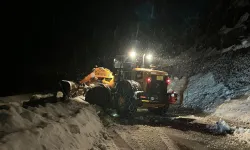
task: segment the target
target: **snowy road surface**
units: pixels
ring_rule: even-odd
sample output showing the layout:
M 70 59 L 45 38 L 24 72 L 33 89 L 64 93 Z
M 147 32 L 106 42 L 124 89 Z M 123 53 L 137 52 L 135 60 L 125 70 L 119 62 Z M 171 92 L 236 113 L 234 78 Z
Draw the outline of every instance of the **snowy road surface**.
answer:
M 196 150 L 219 149 L 235 150 L 238 149 L 250 149 L 250 145 L 244 142 L 241 142 L 232 135 L 219 135 L 211 131 L 208 127 L 208 125 L 213 123 L 213 118 L 199 117 L 195 117 L 192 115 L 189 117 L 163 117 L 151 115 L 147 112 L 139 112 L 138 117 L 132 120 L 120 120 L 106 128 L 112 139 L 115 146 L 107 149 L 136 150 L 142 149 L 145 150 L 149 149 L 156 150 Z

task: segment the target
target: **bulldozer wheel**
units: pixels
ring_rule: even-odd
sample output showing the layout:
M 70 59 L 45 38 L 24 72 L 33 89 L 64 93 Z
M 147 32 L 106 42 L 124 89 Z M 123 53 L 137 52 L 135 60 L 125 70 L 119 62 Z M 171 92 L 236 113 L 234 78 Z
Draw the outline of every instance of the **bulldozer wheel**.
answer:
M 91 104 L 95 104 L 101 107 L 105 108 L 109 107 L 111 99 L 111 96 L 110 89 L 101 84 L 100 85 L 96 85 L 96 86 L 88 90 L 85 97 L 85 100 Z
M 157 115 L 165 115 L 167 113 L 169 106 L 169 104 L 167 104 L 163 107 L 155 108 L 148 108 L 148 111 L 153 113 Z
M 133 116 L 133 115 L 137 110 L 137 106 L 136 101 L 134 97 L 134 92 L 130 82 L 128 81 L 122 81 L 118 83 L 116 87 L 116 99 L 115 97 L 116 103 L 116 107 L 117 111 L 121 118 L 122 117 L 129 117 Z

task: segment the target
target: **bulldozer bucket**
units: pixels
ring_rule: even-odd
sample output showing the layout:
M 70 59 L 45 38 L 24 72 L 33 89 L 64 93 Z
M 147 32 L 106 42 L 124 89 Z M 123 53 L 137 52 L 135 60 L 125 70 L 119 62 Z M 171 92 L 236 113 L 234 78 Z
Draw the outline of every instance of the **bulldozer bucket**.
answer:
M 77 96 L 79 91 L 79 85 L 78 85 L 75 83 L 71 81 L 63 80 L 59 82 L 60 87 L 63 93 L 63 97 L 67 99 L 67 98 L 71 98 Z

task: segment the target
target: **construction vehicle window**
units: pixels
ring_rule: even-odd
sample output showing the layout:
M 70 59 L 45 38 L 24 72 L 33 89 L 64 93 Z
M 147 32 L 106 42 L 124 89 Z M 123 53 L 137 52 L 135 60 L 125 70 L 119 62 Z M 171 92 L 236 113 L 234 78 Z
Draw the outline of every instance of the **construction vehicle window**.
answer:
M 124 71 L 123 74 L 123 78 L 126 79 L 131 79 L 131 72 L 129 71 Z
M 110 82 L 112 79 L 113 78 L 105 78 L 105 81 Z
M 142 79 L 143 77 L 143 72 L 137 71 L 136 73 L 136 77 L 137 81 L 138 79 Z

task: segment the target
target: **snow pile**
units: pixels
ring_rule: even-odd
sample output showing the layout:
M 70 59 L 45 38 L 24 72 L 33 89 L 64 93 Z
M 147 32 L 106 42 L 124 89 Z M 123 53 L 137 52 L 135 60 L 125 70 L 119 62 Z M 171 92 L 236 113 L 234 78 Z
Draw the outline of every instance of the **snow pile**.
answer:
M 227 87 L 226 87 L 221 83 L 216 83 L 213 73 L 209 73 L 204 75 L 200 74 L 194 76 L 189 79 L 189 83 L 184 93 L 184 107 L 190 107 L 196 109 L 202 110 L 208 112 L 210 112 L 214 110 L 215 107 L 223 103 L 225 98 L 225 93 L 229 92 Z
M 232 120 L 236 122 L 240 122 L 246 124 L 250 124 L 250 95 L 246 100 L 245 96 L 239 99 L 231 100 L 230 101 L 223 104 L 219 106 L 213 114 L 212 114 L 213 116 L 222 117 L 225 119 L 230 120 Z
M 19 102 L 26 101 L 30 100 L 30 99 L 32 96 L 32 94 L 23 94 L 21 95 L 16 95 L 4 97 L 0 97 L 0 102 L 4 103 L 5 102 Z
M 31 100 L 43 99 L 46 98 L 53 97 L 54 95 L 50 93 L 46 94 L 35 94 L 31 96 Z
M 240 141 L 250 144 L 250 129 L 238 128 L 237 127 L 234 131 L 234 137 L 238 138 Z
M 231 135 L 244 143 L 250 144 L 250 129 L 246 128 L 238 127 L 230 127 L 224 120 L 220 119 L 215 125 L 208 125 L 207 128 L 209 128 L 213 133 L 220 134 L 231 134 Z
M 95 110 L 92 106 L 81 103 L 74 101 L 67 103 L 62 103 L 48 104 L 44 107 L 41 106 L 37 107 L 30 107 L 26 109 L 17 105 L 11 104 L 5 105 L 9 107 L 0 107 L 6 109 L 0 109 L 0 149 L 3 150 L 30 150 L 37 149 L 35 150 L 58 149 L 90 149 L 96 146 L 100 145 L 100 142 L 104 141 L 103 134 L 104 133 L 103 126 Z M 105 149 L 107 145 L 101 144 L 102 148 Z
M 209 127 L 209 129 L 216 133 L 223 134 L 229 133 L 233 130 L 231 128 L 224 120 L 220 119 L 215 125 Z

